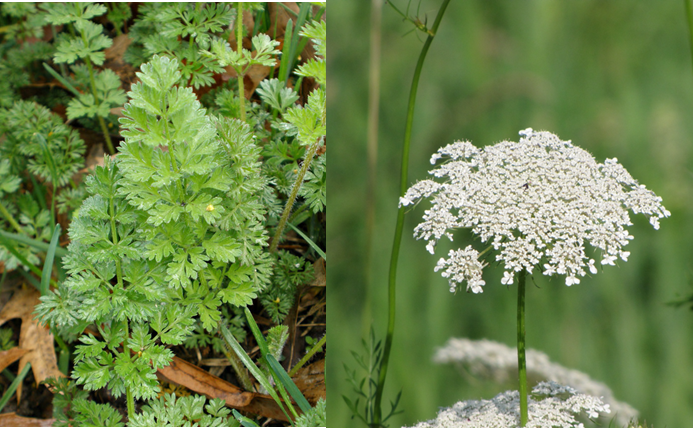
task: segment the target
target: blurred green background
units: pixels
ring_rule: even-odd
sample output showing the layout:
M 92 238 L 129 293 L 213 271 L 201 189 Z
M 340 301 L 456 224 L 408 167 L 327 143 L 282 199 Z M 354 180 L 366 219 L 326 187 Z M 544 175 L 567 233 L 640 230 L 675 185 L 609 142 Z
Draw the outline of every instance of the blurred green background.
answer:
M 527 127 L 550 131 L 593 153 L 598 162 L 616 156 L 635 178 L 659 195 L 673 216 L 662 221 L 660 231 L 654 231 L 644 216 L 632 216 L 630 259 L 567 288 L 563 277 L 549 278 L 539 275 L 527 291 L 527 346 L 547 353 L 553 361 L 583 372 L 611 387 L 617 399 L 630 403 L 655 427 L 686 427 L 693 422 L 693 313 L 686 308 L 675 309 L 665 303 L 692 292 L 693 178 L 690 167 L 693 144 L 693 75 L 683 0 L 636 2 L 624 0 L 596 1 L 537 0 L 513 1 L 451 1 L 424 65 L 414 122 L 409 182 L 426 178 L 430 155 L 438 148 L 460 138 L 482 146 L 504 140 L 518 141 L 518 131 Z M 358 351 L 372 321 L 380 338 L 384 338 L 387 307 L 387 274 L 399 193 L 399 168 L 409 85 L 425 36 L 407 32 L 412 28 L 387 5 L 383 6 L 381 96 L 376 217 L 370 289 L 367 293 L 365 247 L 366 144 L 370 1 L 333 1 L 330 12 L 336 16 L 329 30 L 330 56 L 328 64 L 330 161 L 328 239 L 331 261 L 329 268 L 329 303 L 330 356 L 328 360 L 329 428 L 359 426 L 342 400 L 342 393 L 354 399 L 342 363 L 357 367 L 349 351 Z M 428 203 L 423 203 L 407 214 L 398 273 L 397 325 L 384 403 L 403 389 L 401 408 L 405 413 L 390 420 L 391 428 L 435 417 L 439 408 L 466 399 L 490 398 L 515 386 L 466 381 L 452 367 L 433 365 L 430 357 L 451 337 L 486 338 L 515 346 L 516 288 L 500 285 L 500 269 L 490 265 L 484 274 L 487 285 L 483 294 L 449 293 L 447 282 L 432 270 L 437 259 L 452 246 L 442 240 L 434 258 L 426 252 L 424 242 L 413 240 L 412 233 Z M 442 0 L 421 2 L 419 17 L 431 26 Z M 371 301 L 370 312 L 362 313 L 367 299 Z M 412 2 L 410 14 L 415 15 L 418 3 Z M 405 1 L 396 1 L 399 9 L 407 9 Z

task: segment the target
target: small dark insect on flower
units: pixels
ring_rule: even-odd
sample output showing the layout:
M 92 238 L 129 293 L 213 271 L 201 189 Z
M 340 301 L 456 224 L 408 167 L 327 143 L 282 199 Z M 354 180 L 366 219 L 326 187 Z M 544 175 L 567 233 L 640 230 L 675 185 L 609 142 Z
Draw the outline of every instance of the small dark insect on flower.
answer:
M 522 187 L 526 190 L 527 190 L 529 186 L 529 182 L 521 186 Z

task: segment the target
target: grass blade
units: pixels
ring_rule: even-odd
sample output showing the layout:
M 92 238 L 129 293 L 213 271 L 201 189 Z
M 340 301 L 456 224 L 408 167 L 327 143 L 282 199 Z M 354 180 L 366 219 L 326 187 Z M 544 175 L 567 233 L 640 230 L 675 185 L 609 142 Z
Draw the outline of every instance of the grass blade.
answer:
M 43 63 L 44 68 L 55 78 L 64 85 L 66 89 L 73 93 L 76 97 L 80 97 L 82 94 L 78 91 L 64 78 L 47 64 Z
M 275 375 L 275 380 L 282 383 L 283 385 L 300 408 L 304 413 L 310 411 L 312 407 L 281 365 L 272 354 L 268 354 L 266 358 Z
M 11 253 L 25 266 L 37 275 L 40 276 L 42 275 L 42 272 L 34 265 L 27 260 L 16 248 L 12 243 L 1 234 L 0 235 L 0 244 L 4 246 Z
M 262 357 L 264 358 L 266 363 L 270 365 L 266 357 L 271 356 L 267 343 L 251 313 L 246 306 L 245 310 L 245 314 L 252 332 L 260 349 Z M 276 386 L 289 409 L 296 418 L 298 416 L 288 395 L 283 385 L 279 382 L 275 382 Z
M 286 25 L 284 37 L 284 44 L 282 50 L 282 55 L 278 75 L 278 79 L 284 83 L 286 88 L 288 87 L 287 83 L 288 79 L 288 68 L 290 60 L 290 41 L 292 36 L 293 28 L 293 22 L 290 18 Z
M 294 376 L 299 369 L 325 344 L 326 340 L 326 333 L 310 350 L 289 372 L 290 377 Z
M 319 246 L 315 243 L 306 235 L 295 226 L 288 222 L 287 223 L 288 227 L 289 226 L 307 242 L 326 262 L 326 253 L 322 251 Z
M 2 411 L 9 400 L 15 392 L 19 385 L 23 380 L 26 376 L 31 368 L 31 363 L 27 362 L 27 363 L 24 367 L 21 372 L 14 380 L 9 387 L 5 392 L 0 400 L 0 413 Z
M 232 409 L 232 413 L 236 419 L 240 422 L 242 426 L 247 427 L 258 427 L 258 426 L 255 422 L 248 418 L 240 414 L 236 409 Z
M 226 326 L 222 324 L 221 329 L 222 335 L 226 342 L 238 356 L 251 373 L 268 392 L 271 397 L 275 400 L 280 408 L 289 421 L 291 419 L 285 409 L 282 401 L 269 381 L 269 380 L 260 370 L 233 336 Z
M 269 354 L 269 349 L 266 341 L 253 317 L 251 312 L 246 307 L 244 310 L 248 323 L 259 347 L 262 355 L 265 356 Z
M 49 290 L 49 285 L 51 277 L 54 258 L 56 249 L 58 245 L 59 238 L 61 233 L 61 227 L 59 223 L 56 223 L 52 238 L 49 246 L 44 264 L 43 270 L 41 278 L 41 286 L 40 290 L 42 295 L 46 295 Z
M 12 233 L 0 230 L 0 235 L 9 240 L 13 240 L 30 246 L 41 251 L 48 252 L 50 246 L 46 242 L 33 239 L 26 236 Z M 67 250 L 61 247 L 57 246 L 55 249 L 55 255 L 60 258 L 61 258 L 67 255 Z

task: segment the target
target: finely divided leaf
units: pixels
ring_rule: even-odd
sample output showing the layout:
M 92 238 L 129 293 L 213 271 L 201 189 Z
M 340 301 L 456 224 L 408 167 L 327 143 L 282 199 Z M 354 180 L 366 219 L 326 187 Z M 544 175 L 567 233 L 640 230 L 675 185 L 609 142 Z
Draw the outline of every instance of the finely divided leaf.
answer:
M 240 246 L 232 237 L 221 232 L 217 232 L 208 240 L 203 241 L 202 244 L 208 256 L 213 260 L 224 262 L 235 262 L 236 258 L 241 255 Z

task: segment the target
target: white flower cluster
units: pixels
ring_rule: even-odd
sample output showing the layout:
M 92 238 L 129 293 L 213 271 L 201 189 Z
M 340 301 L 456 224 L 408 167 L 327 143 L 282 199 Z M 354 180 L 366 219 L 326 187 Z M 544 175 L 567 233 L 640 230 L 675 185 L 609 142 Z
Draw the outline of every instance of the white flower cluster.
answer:
M 462 250 L 449 250 L 448 259 L 441 258 L 438 262 L 434 270 L 436 272 L 442 269 L 445 269 L 442 274 L 443 277 L 448 278 L 451 285 L 450 292 L 455 292 L 456 288 L 454 284 L 458 284 L 466 280 L 467 282 L 467 289 L 477 293 L 483 292 L 482 286 L 486 284 L 482 277 L 482 270 L 484 266 L 478 259 L 479 254 L 471 245 Z
M 517 381 L 517 355 L 516 348 L 510 348 L 504 344 L 484 339 L 480 340 L 472 340 L 464 338 L 451 338 L 444 347 L 437 350 L 433 358 L 435 363 L 453 363 L 465 371 L 478 378 L 488 379 L 500 384 Z M 615 415 L 615 420 L 618 426 L 626 426 L 631 419 L 638 417 L 638 411 L 628 404 L 617 400 L 609 387 L 603 383 L 595 380 L 580 371 L 566 368 L 550 360 L 546 354 L 533 349 L 526 349 L 526 356 L 527 375 L 530 382 L 551 381 L 564 385 L 568 385 L 585 394 L 602 397 L 603 401 L 608 404 Z M 609 421 L 602 421 L 607 425 Z
M 595 397 L 578 393 L 573 388 L 560 385 L 554 382 L 542 382 L 533 388 L 532 393 L 528 398 L 528 417 L 527 428 L 584 428 L 583 424 L 577 420 L 576 416 L 583 413 L 590 418 L 596 418 L 601 413 L 610 413 L 609 405 Z M 473 400 L 457 403 L 451 407 L 441 409 L 436 419 L 417 424 L 413 428 L 514 428 L 520 425 L 520 416 L 519 395 L 518 391 L 506 391 L 489 400 Z
M 468 142 L 457 142 L 440 149 L 431 159 L 432 164 L 445 157 L 451 159 L 430 172 L 435 178 L 446 178 L 443 183 L 425 179 L 413 185 L 400 200 L 400 206 L 411 205 L 424 198 L 432 198 L 432 207 L 424 212 L 423 222 L 415 228 L 415 238 L 428 240 L 427 249 L 433 254 L 438 240 L 445 236 L 452 240 L 451 229 L 468 228 L 497 251 L 496 260 L 505 263 L 504 284 L 512 284 L 515 273 L 524 269 L 529 273 L 542 262 L 544 275 L 566 275 L 566 285 L 578 284 L 587 267 L 592 274 L 596 274 L 595 260 L 585 255 L 585 242 L 602 251 L 601 265 L 613 265 L 618 257 L 626 261 L 630 253 L 622 249 L 633 238 L 624 227 L 631 225 L 628 210 L 648 215 L 655 229 L 659 229 L 659 220 L 671 214 L 661 205 L 661 198 L 637 182 L 615 158 L 598 164 L 590 153 L 548 132 L 537 132 L 527 129 L 519 133 L 522 137 L 518 143 L 506 141 L 479 149 Z M 474 250 L 468 247 L 462 252 L 455 252 L 452 258 L 438 263 L 438 269 L 448 265 L 446 272 L 453 290 L 465 280 L 472 291 L 479 290 L 483 282 L 478 274 L 479 261 L 471 258 Z M 468 263 L 468 267 L 452 265 L 459 262 Z

